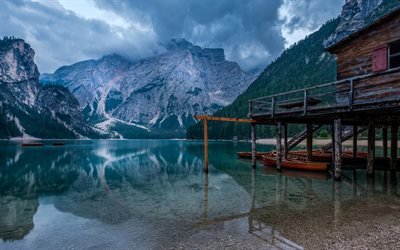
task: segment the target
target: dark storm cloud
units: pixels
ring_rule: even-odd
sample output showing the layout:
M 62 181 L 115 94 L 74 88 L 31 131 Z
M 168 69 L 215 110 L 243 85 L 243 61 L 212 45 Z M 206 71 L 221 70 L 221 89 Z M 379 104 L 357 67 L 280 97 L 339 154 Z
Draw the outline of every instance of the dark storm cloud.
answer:
M 60 8 L 49 7 L 40 3 L 20 0 L 17 1 L 13 0 L 8 1 L 0 0 L 0 24 L 1 22 L 0 36 L 9 36 L 13 35 L 24 39 L 33 47 L 36 52 L 36 61 L 41 72 L 50 72 L 63 65 L 74 63 L 81 60 L 96 58 L 112 53 L 116 53 L 127 55 L 131 58 L 140 58 L 154 53 L 158 46 L 151 37 L 147 33 L 145 37 L 140 31 L 131 30 L 134 31 L 122 37 L 118 36 L 119 32 L 125 32 L 120 28 L 116 27 L 112 27 L 101 21 L 84 19 L 77 16 L 72 11 L 67 11 L 60 6 Z
M 36 0 L 32 2 L 28 0 L 0 0 L 0 36 L 12 35 L 24 38 L 37 52 L 36 60 L 42 73 L 51 71 L 60 66 L 91 58 L 97 58 L 110 53 L 118 53 L 132 59 L 137 59 L 158 53 L 161 49 L 159 44 L 173 38 L 184 38 L 203 47 L 224 47 L 228 60 L 236 61 L 246 70 L 258 67 L 263 68 L 273 59 L 279 55 L 287 44 L 297 40 L 307 33 L 316 29 L 327 20 L 338 15 L 344 0 L 214 0 L 133 0 L 129 1 L 111 0 L 96 0 L 93 6 L 105 12 L 122 18 L 116 26 L 104 19 L 88 19 L 67 10 L 57 0 Z
M 297 28 L 301 27 L 305 27 L 311 29 L 315 29 L 319 27 L 323 21 L 332 18 L 336 17 L 339 13 L 345 0 L 323 0 L 319 1 L 301 0 L 295 0 L 297 1 L 289 0 L 285 0 L 284 4 L 286 8 L 290 14 L 291 18 L 286 18 L 288 28 L 292 31 Z
M 281 5 L 281 0 L 254 0 L 250 1 L 236 0 L 221 0 L 217 1 L 205 0 L 201 1 L 197 0 L 145 1 L 134 0 L 130 1 L 120 1 L 98 0 L 97 5 L 101 8 L 118 13 L 128 18 L 134 16 L 145 16 L 147 22 L 151 23 L 160 40 L 167 40 L 173 37 L 184 38 L 202 46 L 224 48 L 228 59 L 238 61 L 244 69 L 249 69 L 260 66 L 264 67 L 271 59 L 276 57 L 283 50 L 284 40 L 279 27 L 278 10 Z

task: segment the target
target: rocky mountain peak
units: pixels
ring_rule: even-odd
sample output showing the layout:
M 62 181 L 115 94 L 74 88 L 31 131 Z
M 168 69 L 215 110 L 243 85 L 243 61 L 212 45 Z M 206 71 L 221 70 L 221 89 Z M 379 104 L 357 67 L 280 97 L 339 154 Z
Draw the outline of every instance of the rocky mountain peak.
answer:
M 39 78 L 39 72 L 34 60 L 35 53 L 33 49 L 24 40 L 20 39 L 10 38 L 6 37 L 0 40 L 0 82 L 11 83 L 25 81 Z
M 220 62 L 225 61 L 225 58 L 224 49 L 220 48 L 203 48 L 199 46 L 195 45 L 188 41 L 183 38 L 179 38 L 181 39 L 172 39 L 166 43 L 165 42 L 164 46 L 167 50 L 171 52 L 182 51 L 188 51 L 192 54 L 191 55 L 197 58 L 202 60 L 206 60 L 214 62 Z
M 378 8 L 385 0 L 346 0 L 341 13 L 341 20 L 335 32 L 325 41 L 324 46 L 328 47 L 339 41 L 365 26 L 368 22 L 367 23 L 368 16 Z
M 79 102 L 83 114 L 87 120 L 101 129 L 117 132 L 119 137 L 133 138 L 139 133 L 151 133 L 170 137 L 182 136 L 186 127 L 194 123 L 193 115 L 206 112 L 211 114 L 219 108 L 232 102 L 236 96 L 243 92 L 254 78 L 242 71 L 237 63 L 225 61 L 224 49 L 202 48 L 184 39 L 173 39 L 163 45 L 168 50 L 164 53 L 135 62 L 131 62 L 118 55 L 113 54 L 100 59 L 81 62 L 68 66 L 61 67 L 52 74 L 41 75 L 41 81 L 46 83 L 61 84 L 69 89 Z
M 166 49 L 171 51 L 176 50 L 182 50 L 189 49 L 189 50 L 199 46 L 195 46 L 190 42 L 183 38 L 178 38 L 180 39 L 172 39 L 167 42 L 164 44 L 163 44 Z

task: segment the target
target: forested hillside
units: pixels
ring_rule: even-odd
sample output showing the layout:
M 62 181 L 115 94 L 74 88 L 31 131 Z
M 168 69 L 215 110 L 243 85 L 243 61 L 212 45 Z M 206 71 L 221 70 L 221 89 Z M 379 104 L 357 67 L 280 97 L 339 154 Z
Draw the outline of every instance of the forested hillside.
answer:
M 283 52 L 280 57 L 270 64 L 250 86 L 245 92 L 241 95 L 230 105 L 214 113 L 215 116 L 234 117 L 238 117 L 243 118 L 247 116 L 248 110 L 248 100 L 277 93 L 319 84 L 336 80 L 336 61 L 334 56 L 325 51 L 323 43 L 335 30 L 339 22 L 339 17 L 326 23 L 317 31 Z M 219 122 L 209 122 L 209 137 L 215 139 L 232 139 L 235 135 L 239 138 L 248 138 L 250 129 L 248 124 L 225 123 Z M 202 138 L 203 134 L 202 125 L 202 121 L 188 129 L 187 134 L 188 139 Z M 258 137 L 270 137 L 274 135 L 273 126 L 258 126 Z M 295 126 L 290 128 L 291 133 L 294 133 L 300 128 Z

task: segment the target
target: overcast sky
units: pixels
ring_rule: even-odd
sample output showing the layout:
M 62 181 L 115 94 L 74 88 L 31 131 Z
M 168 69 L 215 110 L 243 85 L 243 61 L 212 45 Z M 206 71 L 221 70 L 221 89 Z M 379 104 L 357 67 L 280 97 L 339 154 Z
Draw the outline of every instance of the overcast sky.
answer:
M 0 36 L 14 36 L 24 38 L 36 52 L 36 62 L 41 73 L 52 72 L 59 67 L 88 59 L 96 59 L 111 53 L 117 53 L 134 60 L 154 55 L 163 51 L 159 44 L 173 38 L 184 38 L 202 47 L 225 48 L 226 59 L 238 62 L 243 69 L 250 70 L 257 67 L 263 68 L 274 59 L 286 48 L 316 30 L 326 21 L 339 15 L 345 0 L 0 0 Z

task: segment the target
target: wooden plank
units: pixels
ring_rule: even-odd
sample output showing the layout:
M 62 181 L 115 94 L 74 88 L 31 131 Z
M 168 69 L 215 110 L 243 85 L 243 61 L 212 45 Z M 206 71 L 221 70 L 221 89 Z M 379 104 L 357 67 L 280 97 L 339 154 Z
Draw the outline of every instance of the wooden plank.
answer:
M 256 160 L 257 156 L 256 147 L 256 127 L 255 123 L 252 123 L 251 126 L 251 135 L 252 155 L 252 164 L 253 168 L 256 168 Z
M 374 167 L 375 151 L 375 126 L 374 122 L 370 121 L 368 125 L 368 148 L 367 167 L 367 174 L 369 175 L 373 175 L 374 171 Z
M 341 156 L 342 158 L 342 142 L 341 138 L 342 130 L 341 120 L 339 119 L 335 119 L 334 122 L 334 178 L 336 181 L 340 181 L 341 179 L 342 161 Z
M 205 114 L 203 117 L 204 136 L 204 158 L 205 168 L 205 172 L 208 173 L 208 126 L 207 122 L 208 118 Z
M 307 139 L 306 143 L 307 149 L 307 161 L 311 161 L 312 159 L 313 140 L 313 124 L 307 124 Z
M 195 119 L 199 120 L 203 120 L 206 119 L 209 121 L 214 121 L 231 122 L 248 123 L 255 123 L 258 121 L 251 119 L 233 118 L 224 117 L 220 117 L 206 116 L 194 115 Z
M 391 153 L 390 168 L 393 172 L 394 171 L 397 169 L 397 157 L 398 139 L 398 124 L 392 124 L 391 129 Z
M 282 152 L 281 141 L 282 137 L 281 128 L 281 122 L 278 122 L 276 126 L 276 149 L 277 155 L 276 164 L 277 170 L 281 171 L 282 159 Z

